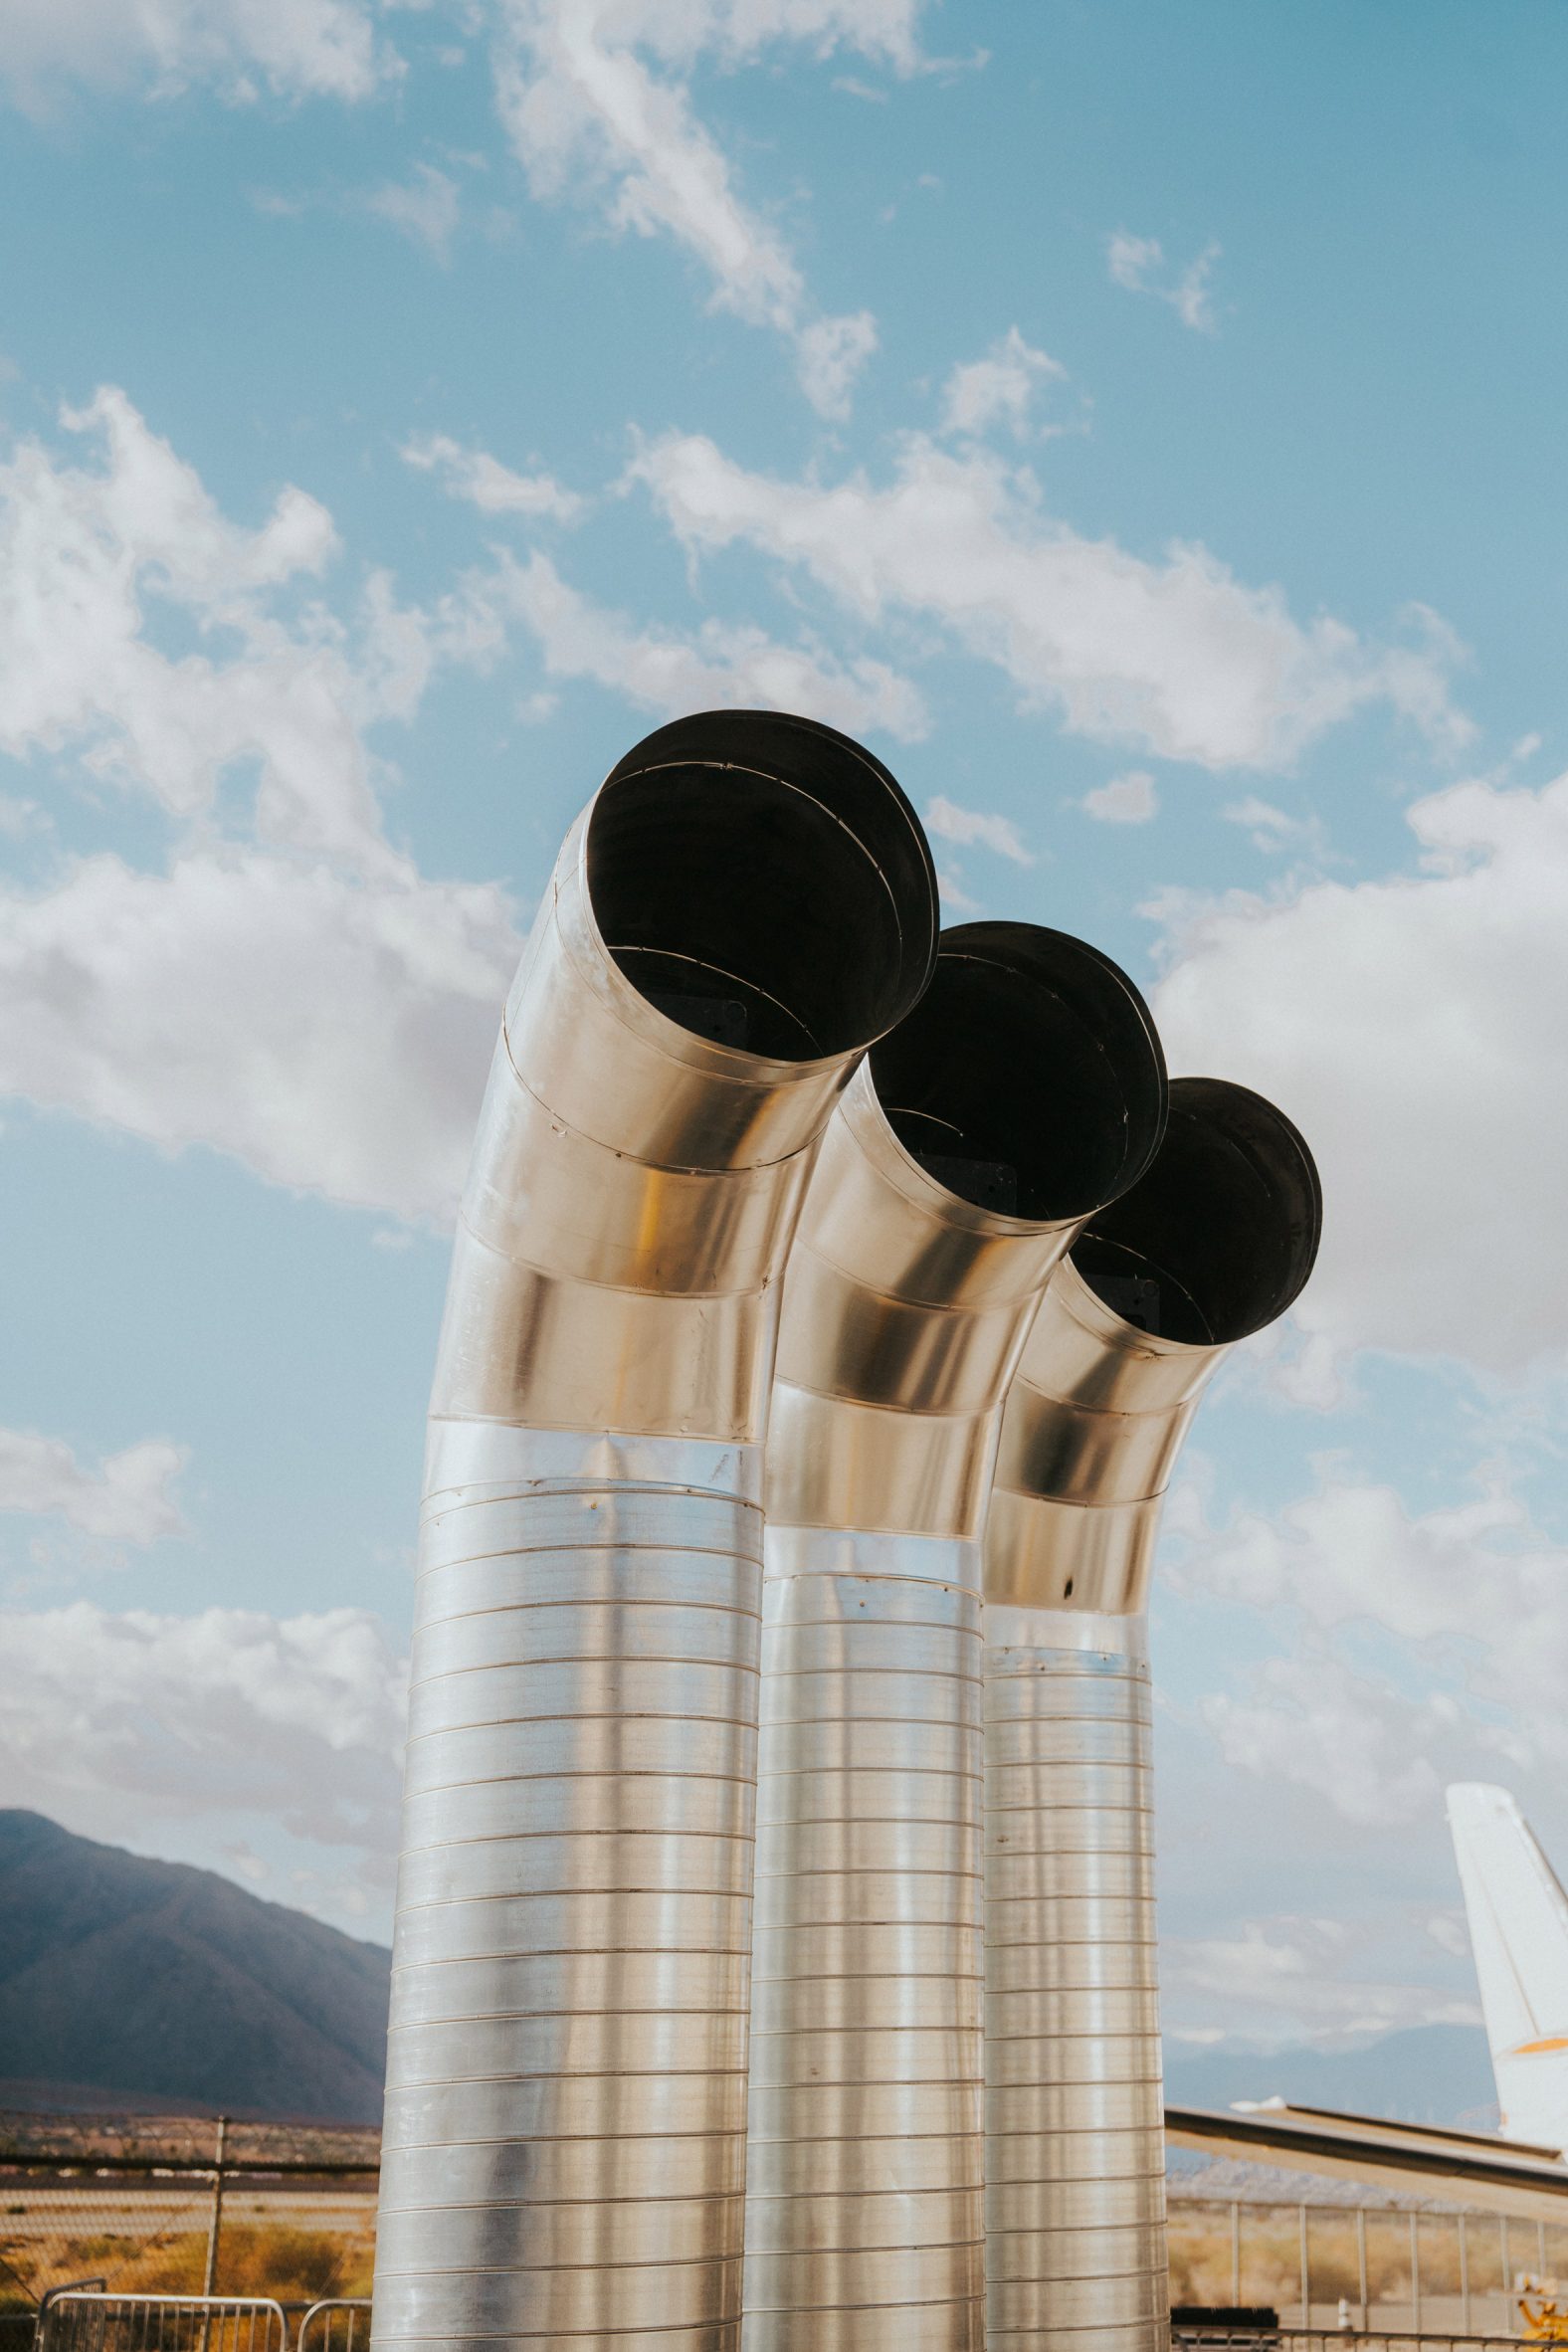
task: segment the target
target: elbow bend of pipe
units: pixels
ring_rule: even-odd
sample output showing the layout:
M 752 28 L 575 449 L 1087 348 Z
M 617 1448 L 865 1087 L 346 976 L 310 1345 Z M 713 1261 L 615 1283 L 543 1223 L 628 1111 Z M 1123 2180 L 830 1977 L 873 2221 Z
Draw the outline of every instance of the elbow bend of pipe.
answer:
M 779 713 L 705 712 L 658 730 L 617 765 L 571 830 L 517 971 L 491 1069 L 461 1218 L 432 1408 L 440 1419 L 481 1418 L 531 1426 L 754 1439 L 761 1432 L 777 1317 L 777 1289 L 816 1144 L 864 1050 L 919 1001 L 935 959 L 935 889 L 928 849 L 908 803 L 885 768 L 835 730 Z
M 1045 1285 L 1086 1215 L 1135 1182 L 1158 1146 L 1166 1107 L 1163 1059 L 1144 1003 L 1126 976 L 1086 943 L 1025 923 L 982 923 L 943 932 L 931 984 L 917 1006 L 870 1052 L 827 1129 L 812 1175 L 786 1277 L 769 1454 L 769 1511 L 774 1520 L 969 1537 L 978 1535 L 999 1408 Z
M 1142 1606 L 1159 1504 L 1202 1393 L 1231 1346 L 1287 1310 L 1311 1274 L 1321 1226 L 1321 1192 L 1310 1152 L 1291 1122 L 1264 1098 L 1229 1081 L 1186 1078 L 1171 1082 L 1165 1138 L 1139 1181 L 1085 1223 L 1050 1280 L 1006 1401 L 986 1540 L 986 1593 L 1017 1606 L 1037 1587 L 1042 1605 L 1097 1607 L 1119 1580 L 1131 1606 Z

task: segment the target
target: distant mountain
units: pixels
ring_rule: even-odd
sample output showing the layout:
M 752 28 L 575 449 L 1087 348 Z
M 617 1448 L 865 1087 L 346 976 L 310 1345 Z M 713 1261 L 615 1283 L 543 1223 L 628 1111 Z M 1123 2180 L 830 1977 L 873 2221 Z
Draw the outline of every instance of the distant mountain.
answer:
M 0 1810 L 0 2106 L 225 2112 L 238 2116 L 379 2123 L 391 1955 L 199 1868 L 153 1862 L 74 1836 L 36 1813 Z M 1486 2126 L 1495 2122 L 1494 2090 L 1485 2040 L 1479 2029 L 1438 2026 L 1392 2033 L 1357 2050 L 1332 2052 L 1304 2045 L 1260 2055 L 1231 2045 L 1166 2048 L 1166 2094 L 1173 2104 L 1214 2107 L 1270 2096 L 1407 2120 Z
M 1358 2049 L 1334 2052 L 1308 2046 L 1287 2048 L 1262 2055 L 1222 2045 L 1199 2051 L 1168 2044 L 1165 2070 L 1166 2097 L 1174 2105 L 1224 2107 L 1239 2099 L 1260 2100 L 1278 2095 L 1290 2101 L 1406 2121 L 1494 2129 L 1497 2117 L 1493 2077 L 1485 2036 L 1480 2029 L 1441 2025 L 1393 2032 Z
M 0 1810 L 0 2102 L 78 2106 L 187 2103 L 208 2112 L 376 2123 L 380 2121 L 391 1954 L 287 1907 L 261 1900 L 213 1872 L 144 1859 L 77 1837 L 31 1811 Z

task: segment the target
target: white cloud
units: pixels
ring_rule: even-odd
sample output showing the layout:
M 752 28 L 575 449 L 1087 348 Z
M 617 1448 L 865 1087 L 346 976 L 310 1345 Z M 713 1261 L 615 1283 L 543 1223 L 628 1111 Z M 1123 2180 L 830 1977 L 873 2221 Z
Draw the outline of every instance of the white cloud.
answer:
M 212 809 L 223 773 L 241 762 L 257 771 L 257 831 L 272 843 L 349 858 L 368 869 L 389 867 L 360 725 L 412 707 L 434 657 L 433 630 L 421 616 L 398 612 L 385 581 L 371 581 L 357 650 L 344 627 L 310 604 L 291 622 L 280 617 L 279 597 L 320 574 L 337 552 L 328 512 L 299 489 L 283 490 L 267 522 L 251 531 L 226 519 L 193 471 L 145 423 L 120 390 L 106 388 L 84 410 L 62 412 L 66 431 L 96 440 L 102 463 L 81 467 L 57 460 L 37 439 L 20 440 L 0 469 L 0 750 L 15 756 L 72 751 L 95 776 L 148 792 L 171 815 L 188 821 Z M 193 626 L 209 651 L 167 655 L 148 637 L 149 608 Z M 457 621 L 443 625 L 456 648 Z
M 1210 280 L 1222 250 L 1218 243 L 1211 243 L 1198 254 L 1183 273 L 1161 286 L 1156 277 L 1165 270 L 1165 255 L 1159 240 L 1139 238 L 1119 230 L 1107 240 L 1108 269 L 1112 282 L 1128 291 L 1151 294 L 1174 308 L 1184 324 L 1199 332 L 1215 332 L 1216 323 Z
M 842 414 L 851 380 L 876 338 L 866 313 L 836 320 L 817 316 L 795 259 L 779 233 L 736 194 L 728 161 L 692 106 L 688 76 L 703 59 L 730 67 L 749 64 L 778 43 L 803 44 L 821 58 L 845 48 L 907 73 L 919 63 L 914 31 L 920 0 L 503 0 L 497 87 L 502 119 L 538 199 L 597 193 L 614 227 L 673 239 L 700 262 L 711 279 L 715 303 L 754 323 L 772 326 L 793 341 L 805 390 L 826 415 Z
M 100 441 L 102 463 L 78 468 L 23 440 L 0 474 L 0 752 L 66 761 L 150 797 L 179 827 L 164 870 L 143 872 L 108 854 L 59 864 L 39 888 L 0 887 L 0 1090 L 125 1129 L 169 1149 L 200 1142 L 238 1156 L 266 1179 L 414 1218 L 446 1219 L 459 1189 L 499 1006 L 520 946 L 501 890 L 427 881 L 385 842 L 365 729 L 381 717 L 411 715 L 438 660 L 484 664 L 504 644 L 504 617 L 478 574 L 430 613 L 398 608 L 387 580 L 372 574 L 354 631 L 296 593 L 336 552 L 330 516 L 301 490 L 286 490 L 257 531 L 228 521 L 193 473 L 112 389 L 64 423 Z M 218 790 L 237 763 L 259 777 L 240 843 L 218 839 Z M 150 639 L 165 608 L 220 651 L 167 655 Z
M 281 1620 L 252 1611 L 213 1608 L 189 1617 L 110 1611 L 81 1601 L 64 1609 L 0 1616 L 11 1687 L 0 1728 L 0 1759 L 9 1803 L 40 1809 L 83 1835 L 154 1849 L 181 1825 L 210 1824 L 214 1861 L 225 1853 L 224 1826 L 268 1815 L 294 1838 L 348 1851 L 371 1885 L 386 1885 L 396 1853 L 399 1749 L 406 1701 L 406 1666 L 390 1652 L 381 1623 L 364 1610 L 339 1609 Z
M 1135 826 L 1150 822 L 1158 812 L 1159 803 L 1153 777 L 1148 771 L 1130 770 L 1085 793 L 1080 804 L 1086 814 L 1100 822 Z
M 507 513 L 569 522 L 580 512 L 583 500 L 545 473 L 519 475 L 483 450 L 467 450 L 448 436 L 432 435 L 412 439 L 399 453 L 405 462 L 418 470 L 439 472 L 449 493 L 490 514 Z
M 1443 1784 L 1426 1750 L 1434 1725 L 1451 1723 L 1457 1710 L 1440 1696 L 1418 1704 L 1327 1656 L 1268 1659 L 1252 1669 L 1245 1694 L 1211 1693 L 1200 1701 L 1199 1712 L 1231 1769 L 1280 1779 L 1323 1798 L 1346 1821 L 1364 1827 L 1412 1823 L 1437 1813 Z
M 267 1180 L 412 1218 L 446 1220 L 459 1194 L 498 1013 L 520 946 L 499 888 L 428 882 L 409 872 L 367 882 L 249 850 L 181 855 L 164 874 L 136 872 L 109 855 L 82 861 L 43 894 L 0 893 L 0 1089 L 121 1128 L 169 1149 L 200 1142 L 237 1156 Z
M 879 661 L 848 662 L 711 620 L 689 634 L 641 628 L 574 591 L 542 556 L 498 555 L 428 612 L 399 608 L 387 580 L 372 576 L 355 632 L 296 591 L 337 549 L 329 515 L 300 491 L 287 490 L 260 530 L 236 526 L 119 393 L 105 392 L 68 427 L 101 436 L 104 463 L 74 468 L 28 440 L 0 474 L 0 751 L 68 760 L 146 795 L 176 822 L 165 865 L 149 872 L 108 854 L 58 862 L 40 887 L 0 886 L 0 1089 L 178 1149 L 200 1143 L 236 1156 L 266 1180 L 411 1219 L 445 1221 L 459 1192 L 499 1007 L 521 946 L 502 890 L 427 880 L 385 841 L 365 729 L 384 716 L 411 716 L 438 661 L 486 664 L 520 622 L 538 641 L 551 676 L 587 678 L 660 714 L 730 701 L 809 710 L 853 732 L 921 733 L 927 714 L 914 686 Z M 566 496 L 438 438 L 413 452 L 493 512 Z M 164 655 L 151 640 L 153 602 L 171 606 L 222 654 Z M 219 786 L 237 761 L 260 770 L 256 802 L 222 838 Z
M 103 1459 L 95 1470 L 82 1464 L 66 1442 L 35 1433 L 0 1429 L 0 1510 L 59 1517 L 79 1533 L 100 1541 L 141 1546 L 189 1532 L 171 1487 L 188 1460 L 186 1449 L 162 1440 L 143 1441 Z
M 1215 768 L 1283 766 L 1316 737 L 1369 702 L 1386 701 L 1446 744 L 1468 731 L 1448 699 L 1454 642 L 1422 614 L 1423 641 L 1408 649 L 1376 650 L 1330 616 L 1297 624 L 1277 588 L 1248 588 L 1201 545 L 1178 545 L 1153 564 L 1106 540 L 1087 540 L 1044 512 L 1035 481 L 975 445 L 952 455 L 918 434 L 901 441 L 895 480 L 880 489 L 860 472 L 833 486 L 747 472 L 704 437 L 670 434 L 644 447 L 631 467 L 689 549 L 748 544 L 811 574 L 842 606 L 871 621 L 896 610 L 944 624 L 972 656 L 998 664 L 1027 704 L 1055 707 L 1076 731 Z
M 546 556 L 535 550 L 522 566 L 502 553 L 492 592 L 508 611 L 522 619 L 538 639 L 546 669 L 551 676 L 590 679 L 650 710 L 671 714 L 729 703 L 798 710 L 852 733 L 881 729 L 906 741 L 922 734 L 928 723 L 923 701 L 912 684 L 879 662 L 863 660 L 843 665 L 811 648 L 783 646 L 755 628 L 709 620 L 688 637 L 671 631 L 639 630 L 624 616 L 598 606 L 564 581 Z
M 461 204 L 457 184 L 449 175 L 427 162 L 416 162 L 410 181 L 385 184 L 363 198 L 364 210 L 381 219 L 443 263 L 449 259 L 451 243 L 461 220 Z
M 252 100 L 263 87 L 289 98 L 319 96 L 363 100 L 398 64 L 394 57 L 377 54 L 369 10 L 357 0 L 7 0 L 0 12 L 0 78 L 15 100 L 32 111 L 45 107 L 62 82 L 101 88 L 136 84 L 161 97 L 195 82 L 213 81 L 233 99 Z
M 1500 1751 L 1522 1768 L 1560 1770 L 1568 1751 L 1559 1698 L 1568 1670 L 1568 1549 L 1543 1538 L 1505 1477 L 1492 1470 L 1464 1501 L 1413 1513 L 1392 1486 L 1360 1480 L 1325 1462 L 1316 1488 L 1271 1518 L 1240 1511 L 1222 1528 L 1197 1535 L 1188 1558 L 1166 1570 L 1173 1590 L 1238 1606 L 1286 1611 L 1314 1655 L 1270 1662 L 1257 1700 L 1223 1708 L 1210 1721 L 1247 1746 L 1254 1768 L 1314 1777 L 1352 1819 L 1344 1791 L 1365 1782 L 1364 1804 L 1400 1809 L 1414 1795 L 1417 1764 L 1433 1780 L 1432 1754 L 1446 1752 L 1446 1778 L 1484 1777 Z M 1354 1640 L 1371 1629 L 1391 1637 L 1405 1663 L 1399 1684 L 1370 1682 L 1345 1664 Z
M 1004 816 L 969 810 L 938 795 L 926 806 L 925 821 L 928 832 L 959 847 L 982 846 L 999 856 L 1023 867 L 1036 863 L 1013 822 Z
M 1290 850 L 1322 850 L 1322 830 L 1320 821 L 1313 817 L 1295 817 L 1256 796 L 1248 796 L 1240 802 L 1223 808 L 1222 815 L 1225 820 L 1246 829 L 1254 847 L 1266 854 L 1276 854 Z
M 800 330 L 797 341 L 798 371 L 801 385 L 813 407 L 826 418 L 842 419 L 849 414 L 854 384 L 878 345 L 878 331 L 874 315 L 864 310 L 858 313 L 818 318 Z
M 1241 1920 L 1230 1934 L 1161 1940 L 1161 1995 L 1170 2009 L 1226 2018 L 1226 2035 L 1279 2039 L 1281 2026 L 1291 2039 L 1325 2039 L 1432 2024 L 1473 2024 L 1479 2020 L 1475 2001 L 1439 1986 L 1382 1981 L 1363 1975 L 1374 1938 L 1337 1920 L 1288 1913 Z M 1222 2037 L 1210 2029 L 1177 2036 L 1188 2043 L 1212 2042 Z M 1260 2095 L 1268 2095 L 1266 2057 L 1261 2060 Z
M 1568 994 L 1568 774 L 1535 793 L 1470 781 L 1418 801 L 1408 813 L 1425 872 L 1356 883 L 1314 881 L 1283 898 L 1243 893 L 1183 908 L 1173 902 L 1172 962 L 1153 1005 L 1174 1069 L 1219 1069 L 1273 1097 L 1301 1125 L 1320 1167 L 1326 1205 L 1319 1266 L 1295 1312 L 1302 1327 L 1338 1352 L 1363 1347 L 1455 1357 L 1505 1375 L 1560 1358 L 1568 1339 L 1568 1220 L 1563 1219 L 1561 1173 L 1568 1164 L 1568 1034 L 1560 1015 Z
M 1036 392 L 1047 382 L 1066 379 L 1066 370 L 1045 352 L 1030 345 L 1015 324 L 981 359 L 954 367 L 944 389 L 943 430 L 966 438 L 984 433 L 999 420 L 1006 423 L 1020 440 L 1031 430 L 1031 412 Z

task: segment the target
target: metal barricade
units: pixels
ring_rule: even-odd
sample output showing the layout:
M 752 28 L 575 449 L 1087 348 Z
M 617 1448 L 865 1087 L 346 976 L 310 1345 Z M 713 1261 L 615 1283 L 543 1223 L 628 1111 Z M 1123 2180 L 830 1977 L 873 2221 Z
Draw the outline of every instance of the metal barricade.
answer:
M 1364 2330 L 1353 2326 L 1331 2329 L 1306 2329 L 1286 2324 L 1231 2324 L 1205 2321 L 1178 2323 L 1172 2325 L 1172 2352 L 1526 2352 L 1534 2339 L 1512 2336 L 1456 2334 L 1442 2329 Z
M 270 2298 L 180 2295 L 121 2295 L 67 2289 L 50 2296 L 39 2312 L 36 2352 L 290 2352 L 290 2328 L 283 2306 Z
M 294 2352 L 369 2352 L 371 2301 L 367 2298 L 337 2298 L 318 2301 L 305 2311 L 299 2322 Z

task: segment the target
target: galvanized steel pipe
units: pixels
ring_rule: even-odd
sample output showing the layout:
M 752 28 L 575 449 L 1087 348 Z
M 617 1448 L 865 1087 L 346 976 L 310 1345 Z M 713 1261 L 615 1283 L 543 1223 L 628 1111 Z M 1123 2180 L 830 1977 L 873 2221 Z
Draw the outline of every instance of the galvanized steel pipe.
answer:
M 1162 2100 L 1154 1915 L 1150 1696 L 1144 1610 L 1163 1493 L 1201 1393 L 1230 1344 L 1284 1312 L 1311 1272 L 1321 1217 L 1316 1171 L 1296 1129 L 1260 1096 L 1220 1080 L 1173 1080 L 1165 1140 L 1143 1180 L 1089 1223 L 1052 1277 L 1006 1403 L 985 1543 L 985 1952 L 987 2346 L 997 2352 L 1152 2352 L 1169 2342 Z
M 789 1264 L 769 1440 L 743 2344 L 751 2352 L 980 2352 L 982 2327 L 980 1532 L 1001 1401 L 1046 1279 L 1085 1214 L 1132 1184 L 1156 1147 L 1164 1117 L 1164 1068 L 1145 1006 L 1124 974 L 1083 943 L 1028 925 L 984 922 L 944 933 L 930 990 L 860 1069 L 826 1134 Z
M 884 768 L 832 730 L 777 714 L 715 712 L 665 726 L 619 763 L 568 836 L 506 1006 L 457 1237 L 431 1410 L 397 1914 L 374 2311 L 376 2345 L 496 2347 L 534 2340 L 635 2352 L 720 2352 L 739 2332 L 746 2040 L 762 1551 L 760 1451 L 784 1259 L 821 1132 L 865 1046 L 902 1017 L 926 985 L 935 946 L 935 884 L 919 824 Z

